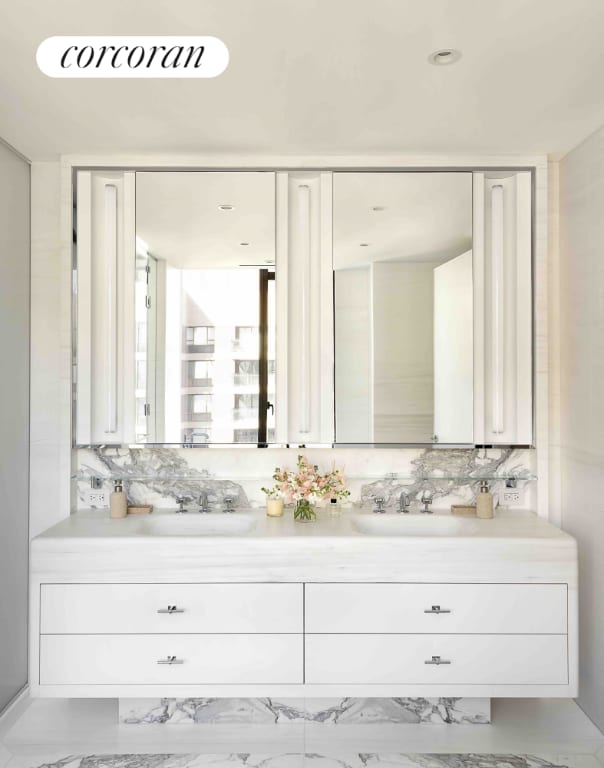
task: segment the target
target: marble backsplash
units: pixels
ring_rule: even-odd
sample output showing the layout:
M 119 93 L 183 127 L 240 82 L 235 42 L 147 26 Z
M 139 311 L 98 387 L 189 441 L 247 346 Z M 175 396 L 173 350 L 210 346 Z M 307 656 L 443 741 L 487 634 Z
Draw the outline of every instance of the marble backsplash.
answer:
M 280 700 L 269 698 L 205 698 L 119 699 L 119 722 L 123 724 L 268 724 L 313 722 L 337 725 L 382 724 L 453 724 L 470 725 L 491 723 L 490 698 L 416 698 L 400 697 L 396 698 L 297 698 Z
M 334 465 L 344 470 L 353 502 L 371 503 L 376 496 L 385 497 L 387 507 L 393 508 L 403 490 L 410 496 L 412 509 L 419 507 L 419 499 L 425 489 L 434 497 L 433 509 L 447 509 L 453 503 L 473 502 L 482 478 L 502 478 L 491 482 L 491 488 L 496 498 L 505 487 L 505 478 L 514 477 L 521 492 L 522 507 L 535 507 L 535 455 L 532 449 L 331 449 L 325 448 L 299 449 L 203 449 L 99 447 L 95 449 L 78 449 L 75 456 L 76 469 L 73 479 L 77 508 L 91 507 L 88 497 L 91 478 L 102 477 L 105 490 L 111 490 L 111 479 L 123 478 L 130 501 L 136 503 L 151 503 L 160 508 L 175 507 L 178 496 L 188 499 L 193 510 L 201 492 L 206 492 L 211 504 L 219 505 L 226 496 L 236 497 L 236 506 L 264 505 L 265 497 L 260 488 L 272 484 L 272 474 L 276 466 L 294 468 L 297 454 L 301 452 L 323 469 L 329 469 Z

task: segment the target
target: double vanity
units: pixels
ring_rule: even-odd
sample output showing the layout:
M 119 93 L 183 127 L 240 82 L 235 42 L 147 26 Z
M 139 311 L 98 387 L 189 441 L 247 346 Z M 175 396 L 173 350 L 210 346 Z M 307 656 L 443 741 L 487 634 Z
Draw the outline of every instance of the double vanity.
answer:
M 73 446 L 78 477 L 87 466 L 77 451 L 99 448 L 94 461 L 105 476 L 126 477 L 136 488 L 138 464 L 125 475 L 106 472 L 112 462 L 121 470 L 120 447 L 146 447 L 157 458 L 143 479 L 146 491 L 175 498 L 169 449 L 200 449 L 205 462 L 186 488 L 199 492 L 217 449 L 244 444 L 257 447 L 464 447 L 472 458 L 477 447 L 534 447 L 533 268 L 535 169 L 523 165 L 498 168 L 268 170 L 264 171 L 73 167 L 76 245 L 73 281 Z M 353 507 L 334 519 L 324 511 L 316 522 L 303 524 L 244 507 L 231 514 L 160 513 L 111 521 L 106 511 L 79 511 L 33 540 L 31 552 L 31 688 L 35 696 L 76 697 L 502 696 L 571 697 L 577 694 L 577 551 L 573 538 L 529 511 L 499 511 L 494 520 L 462 519 L 440 511 L 432 515 L 384 513 Z M 454 476 L 469 483 L 469 458 L 454 456 Z M 413 502 L 427 489 L 414 479 Z M 222 457 L 231 470 L 237 466 L 236 453 Z
M 574 539 L 530 512 L 500 511 L 494 520 L 465 519 L 438 512 L 432 515 L 387 513 L 380 515 L 355 507 L 332 519 L 325 510 L 313 524 L 296 523 L 287 512 L 285 518 L 268 518 L 262 510 L 180 515 L 168 511 L 111 521 L 106 512 L 82 510 L 33 540 L 31 555 L 31 679 L 34 695 L 62 697 L 219 696 L 487 696 L 572 697 L 577 693 L 577 553 Z

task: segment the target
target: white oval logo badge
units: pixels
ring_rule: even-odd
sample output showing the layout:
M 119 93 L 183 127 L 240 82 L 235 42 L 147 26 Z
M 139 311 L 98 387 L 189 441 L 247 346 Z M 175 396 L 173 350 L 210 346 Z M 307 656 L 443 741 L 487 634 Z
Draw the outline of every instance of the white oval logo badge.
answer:
M 225 44 L 218 38 L 209 36 L 55 36 L 42 41 L 37 50 L 36 59 L 39 69 L 49 77 L 58 78 L 211 78 L 222 74 L 228 65 L 229 53 Z

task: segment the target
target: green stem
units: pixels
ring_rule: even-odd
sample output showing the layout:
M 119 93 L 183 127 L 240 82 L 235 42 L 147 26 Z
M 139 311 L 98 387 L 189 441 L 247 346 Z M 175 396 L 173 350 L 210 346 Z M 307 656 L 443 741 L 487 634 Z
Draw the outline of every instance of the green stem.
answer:
M 316 519 L 316 513 L 312 505 L 309 501 L 303 499 L 298 501 L 297 502 L 294 511 L 294 520 L 302 520 L 307 521 Z

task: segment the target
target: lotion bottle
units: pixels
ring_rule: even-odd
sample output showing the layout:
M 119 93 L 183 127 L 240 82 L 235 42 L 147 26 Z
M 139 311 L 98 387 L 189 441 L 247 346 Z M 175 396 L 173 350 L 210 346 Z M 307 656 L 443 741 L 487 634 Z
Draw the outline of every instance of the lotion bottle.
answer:
M 490 519 L 494 517 L 493 502 L 493 497 L 489 489 L 489 483 L 484 479 L 481 483 L 480 491 L 477 497 L 476 504 L 476 514 L 478 518 L 485 519 Z
M 125 518 L 127 514 L 127 497 L 123 490 L 123 485 L 122 480 L 114 480 L 114 490 L 110 495 L 110 517 L 114 519 Z

